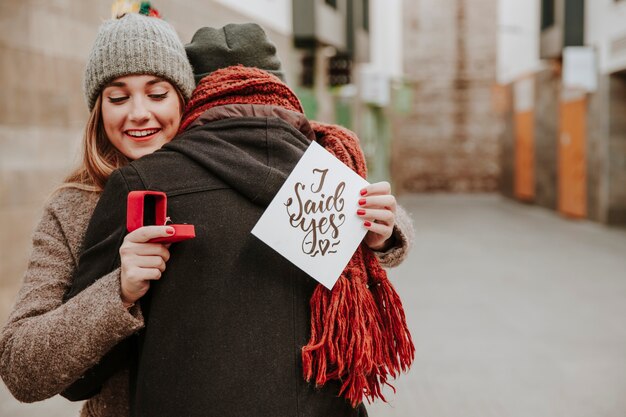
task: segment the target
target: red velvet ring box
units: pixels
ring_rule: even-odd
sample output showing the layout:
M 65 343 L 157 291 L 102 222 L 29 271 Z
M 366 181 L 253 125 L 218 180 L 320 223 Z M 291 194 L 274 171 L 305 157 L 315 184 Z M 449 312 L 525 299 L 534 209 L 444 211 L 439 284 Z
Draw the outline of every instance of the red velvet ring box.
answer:
M 128 194 L 127 205 L 127 231 L 131 232 L 143 226 L 156 225 L 165 225 L 168 220 L 167 215 L 167 197 L 165 193 L 156 191 L 133 191 Z M 171 236 L 151 239 L 149 243 L 174 243 L 190 239 L 195 237 L 195 229 L 193 225 L 185 224 L 167 224 L 167 226 L 175 228 L 175 234 Z

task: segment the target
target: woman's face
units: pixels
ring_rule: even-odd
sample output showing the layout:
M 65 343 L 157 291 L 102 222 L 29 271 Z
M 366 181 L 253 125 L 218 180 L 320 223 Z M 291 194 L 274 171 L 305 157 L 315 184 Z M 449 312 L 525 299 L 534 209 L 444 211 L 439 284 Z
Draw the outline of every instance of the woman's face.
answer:
M 112 144 L 131 161 L 151 153 L 160 148 L 174 137 L 179 127 L 181 112 L 181 106 L 178 94 L 172 84 L 158 77 L 151 75 L 132 75 L 117 78 L 107 85 L 102 92 L 102 119 L 106 134 Z

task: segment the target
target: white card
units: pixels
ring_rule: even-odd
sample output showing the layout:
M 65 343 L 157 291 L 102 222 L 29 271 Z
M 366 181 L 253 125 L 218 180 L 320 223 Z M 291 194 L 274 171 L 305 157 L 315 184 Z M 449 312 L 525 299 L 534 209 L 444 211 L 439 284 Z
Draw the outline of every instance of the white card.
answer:
M 329 289 L 332 288 L 367 232 L 363 225 L 363 219 L 356 214 L 361 189 L 370 184 L 345 165 L 316 142 L 312 142 L 304 154 L 253 229 L 252 233 L 298 267 Z

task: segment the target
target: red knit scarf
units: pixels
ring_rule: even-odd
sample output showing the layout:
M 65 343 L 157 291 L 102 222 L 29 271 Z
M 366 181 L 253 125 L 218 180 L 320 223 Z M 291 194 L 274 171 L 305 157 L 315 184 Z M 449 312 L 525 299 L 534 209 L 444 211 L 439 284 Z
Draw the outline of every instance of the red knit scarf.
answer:
M 331 291 L 321 285 L 317 286 L 310 301 L 311 313 L 311 333 L 309 343 L 302 348 L 302 360 L 305 379 L 320 386 L 333 379 L 341 383 L 340 393 L 355 407 L 361 403 L 364 395 L 369 401 L 380 398 L 384 401 L 381 389 L 384 384 L 389 385 L 388 379 L 397 377 L 401 371 L 407 371 L 414 357 L 414 346 L 407 325 L 401 301 L 374 254 L 365 244 L 361 243 Z M 276 77 L 262 70 L 240 66 L 236 66 L 216 71 L 204 78 L 196 88 L 184 114 L 181 126 L 181 132 L 206 110 L 220 105 L 233 104 L 259 104 L 280 106 L 303 114 L 301 104 L 294 93 Z M 338 126 L 311 122 L 318 143 L 361 176 L 366 178 L 366 164 L 356 136 L 351 132 Z

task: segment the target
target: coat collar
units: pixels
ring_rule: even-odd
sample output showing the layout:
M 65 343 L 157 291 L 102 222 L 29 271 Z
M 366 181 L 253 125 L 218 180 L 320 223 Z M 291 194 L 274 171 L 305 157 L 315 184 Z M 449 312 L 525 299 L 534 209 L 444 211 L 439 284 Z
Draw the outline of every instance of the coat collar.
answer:
M 223 119 L 238 117 L 273 117 L 281 119 L 288 123 L 298 130 L 311 141 L 315 141 L 315 134 L 309 122 L 304 114 L 283 108 L 278 106 L 254 104 L 229 104 L 210 108 L 200 115 L 188 128 L 200 126 Z

